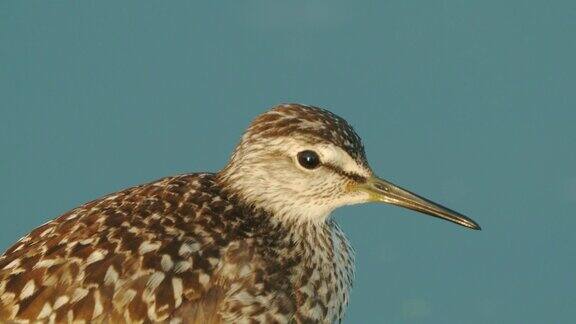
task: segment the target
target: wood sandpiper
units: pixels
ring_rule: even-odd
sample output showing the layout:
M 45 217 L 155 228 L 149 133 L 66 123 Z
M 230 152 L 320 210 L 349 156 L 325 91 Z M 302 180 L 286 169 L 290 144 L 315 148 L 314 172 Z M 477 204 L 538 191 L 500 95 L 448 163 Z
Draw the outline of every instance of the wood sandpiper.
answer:
M 0 258 L 0 322 L 138 323 L 330 323 L 342 320 L 352 284 L 354 260 L 353 252 L 344 234 L 329 214 L 336 208 L 345 205 L 369 202 L 383 202 L 411 209 L 450 221 L 472 229 L 481 229 L 473 220 L 412 193 L 374 175 L 368 164 L 360 138 L 345 120 L 324 109 L 296 104 L 282 104 L 259 116 L 251 123 L 224 169 L 216 173 L 195 173 L 169 177 L 114 193 L 80 206 L 37 228 L 9 248 Z

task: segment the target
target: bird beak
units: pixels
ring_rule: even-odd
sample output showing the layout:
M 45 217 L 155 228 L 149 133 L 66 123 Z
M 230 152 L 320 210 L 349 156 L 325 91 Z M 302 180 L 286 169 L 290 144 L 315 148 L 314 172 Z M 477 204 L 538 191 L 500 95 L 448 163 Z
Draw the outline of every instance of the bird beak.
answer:
M 419 196 L 411 192 L 380 178 L 374 176 L 369 178 L 366 182 L 359 185 L 359 190 L 366 192 L 370 195 L 369 201 L 382 202 L 406 208 L 436 217 L 447 220 L 460 225 L 476 230 L 482 229 L 475 221 L 459 213 Z

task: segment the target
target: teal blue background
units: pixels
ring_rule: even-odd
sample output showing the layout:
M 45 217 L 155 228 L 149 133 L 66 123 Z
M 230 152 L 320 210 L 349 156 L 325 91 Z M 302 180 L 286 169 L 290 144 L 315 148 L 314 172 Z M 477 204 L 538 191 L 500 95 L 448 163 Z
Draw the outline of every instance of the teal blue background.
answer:
M 5 248 L 33 228 L 86 201 L 123 188 L 173 174 L 197 171 L 215 171 L 223 166 L 245 127 L 255 115 L 280 102 L 301 102 L 325 107 L 349 120 L 363 138 L 372 167 L 381 176 L 471 216 L 483 226 L 483 232 L 475 232 L 392 206 L 372 205 L 346 207 L 334 213 L 357 250 L 357 276 L 346 323 L 570 323 L 576 318 L 576 212 L 576 1 L 202 1 L 74 1 L 0 1 L 0 250 Z

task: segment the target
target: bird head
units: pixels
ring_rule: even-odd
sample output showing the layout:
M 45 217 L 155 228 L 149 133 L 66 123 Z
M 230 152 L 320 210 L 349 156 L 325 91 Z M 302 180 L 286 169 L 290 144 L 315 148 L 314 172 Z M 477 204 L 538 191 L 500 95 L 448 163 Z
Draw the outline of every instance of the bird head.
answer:
M 282 104 L 258 116 L 250 125 L 235 150 L 228 164 L 219 175 L 227 188 L 238 195 L 242 200 L 252 205 L 264 208 L 277 217 L 297 222 L 323 222 L 335 208 L 346 205 L 370 202 L 383 202 L 407 208 L 447 220 L 474 229 L 481 229 L 474 221 L 454 211 L 412 193 L 374 175 L 367 161 L 364 147 L 360 138 L 351 126 L 342 118 L 324 109 L 297 104 Z

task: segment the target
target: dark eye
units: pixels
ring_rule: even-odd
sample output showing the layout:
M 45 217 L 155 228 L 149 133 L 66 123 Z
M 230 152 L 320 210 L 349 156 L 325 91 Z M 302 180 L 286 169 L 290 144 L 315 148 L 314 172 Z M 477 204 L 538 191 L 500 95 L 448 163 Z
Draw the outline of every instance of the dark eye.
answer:
M 304 168 L 309 169 L 314 169 L 320 165 L 320 159 L 317 153 L 313 151 L 309 150 L 304 150 L 306 151 L 299 152 L 297 156 L 298 160 L 298 161 Z

